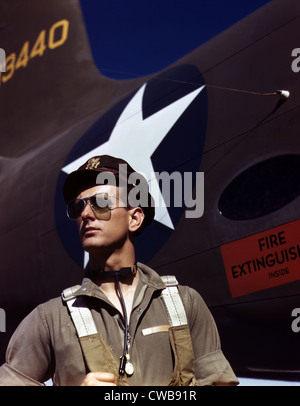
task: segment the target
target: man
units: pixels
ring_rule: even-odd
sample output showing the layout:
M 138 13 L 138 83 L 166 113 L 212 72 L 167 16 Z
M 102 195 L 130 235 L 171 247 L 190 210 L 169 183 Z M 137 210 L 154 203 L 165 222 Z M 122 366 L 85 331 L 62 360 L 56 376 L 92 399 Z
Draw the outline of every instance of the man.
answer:
M 0 368 L 0 385 L 41 385 L 51 377 L 55 386 L 80 385 L 84 386 L 119 385 L 236 385 L 238 382 L 228 362 L 221 351 L 218 333 L 211 314 L 198 293 L 189 287 L 177 286 L 172 277 L 163 279 L 153 270 L 135 260 L 134 238 L 154 219 L 154 205 L 145 179 L 123 160 L 105 155 L 91 158 L 82 166 L 67 177 L 64 187 L 64 198 L 68 205 L 67 213 L 71 220 L 76 220 L 82 245 L 89 254 L 89 266 L 81 286 L 72 287 L 65 290 L 62 296 L 39 306 L 28 315 L 15 332 L 8 347 L 6 363 Z

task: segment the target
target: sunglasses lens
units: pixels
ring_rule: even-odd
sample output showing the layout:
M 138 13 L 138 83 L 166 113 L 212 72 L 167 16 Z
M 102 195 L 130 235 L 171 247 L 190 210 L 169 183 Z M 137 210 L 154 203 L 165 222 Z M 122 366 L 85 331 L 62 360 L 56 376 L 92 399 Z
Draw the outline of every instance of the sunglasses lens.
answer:
M 80 216 L 86 205 L 85 201 L 82 199 L 75 199 L 68 204 L 67 209 L 67 214 L 70 219 L 73 220 L 77 219 Z
M 74 220 L 81 216 L 82 213 L 85 208 L 88 200 L 97 218 L 100 219 L 108 220 L 110 217 L 111 202 L 108 193 L 100 193 L 87 198 L 81 199 L 75 199 L 70 202 L 67 207 L 67 214 L 70 220 Z
M 90 200 L 92 206 L 94 211 L 98 214 L 102 214 L 108 212 L 110 209 L 110 204 L 109 197 L 107 193 L 100 193 L 102 194 L 97 194 L 91 197 Z

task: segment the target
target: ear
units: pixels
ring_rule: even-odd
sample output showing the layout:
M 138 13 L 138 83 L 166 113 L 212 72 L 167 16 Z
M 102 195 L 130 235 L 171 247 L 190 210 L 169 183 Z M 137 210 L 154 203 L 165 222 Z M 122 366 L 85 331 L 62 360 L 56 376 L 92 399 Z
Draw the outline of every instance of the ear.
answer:
M 129 231 L 133 232 L 133 233 L 139 229 L 143 221 L 145 216 L 143 211 L 142 208 L 138 207 L 134 207 L 136 208 L 129 209 Z

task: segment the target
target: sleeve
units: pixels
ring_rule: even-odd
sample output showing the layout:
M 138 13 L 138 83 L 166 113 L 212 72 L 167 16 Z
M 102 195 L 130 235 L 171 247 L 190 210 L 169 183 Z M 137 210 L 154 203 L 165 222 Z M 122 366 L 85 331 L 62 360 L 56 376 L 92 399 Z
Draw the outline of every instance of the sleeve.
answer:
M 50 336 L 44 316 L 42 306 L 38 306 L 23 320 L 11 338 L 6 353 L 6 363 L 0 367 L 0 386 L 40 386 L 45 384 L 43 383 L 51 377 L 51 355 Z
M 190 329 L 194 353 L 194 364 L 195 376 L 200 386 L 213 385 L 238 385 L 239 383 L 229 363 L 222 352 L 221 347 L 220 339 L 216 324 L 207 306 L 201 296 L 194 289 L 185 287 L 182 290 L 182 295 L 186 310 Z

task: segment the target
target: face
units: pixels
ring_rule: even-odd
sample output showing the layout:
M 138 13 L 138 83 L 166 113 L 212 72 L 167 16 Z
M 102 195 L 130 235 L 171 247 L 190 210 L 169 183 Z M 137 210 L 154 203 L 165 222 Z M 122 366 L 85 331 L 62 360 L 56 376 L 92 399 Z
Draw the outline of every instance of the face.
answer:
M 97 186 L 84 190 L 81 194 L 76 197 L 81 198 L 86 198 L 94 195 L 98 193 L 107 193 L 110 195 L 111 203 L 111 209 L 108 213 L 108 215 L 99 219 L 89 204 L 87 204 L 77 220 L 79 234 L 83 248 L 83 249 L 91 254 L 102 253 L 106 250 L 120 249 L 130 238 L 130 231 L 132 231 L 132 213 L 134 209 L 128 210 L 126 206 L 122 201 L 122 196 L 119 196 L 119 188 L 109 185 L 97 185 Z

